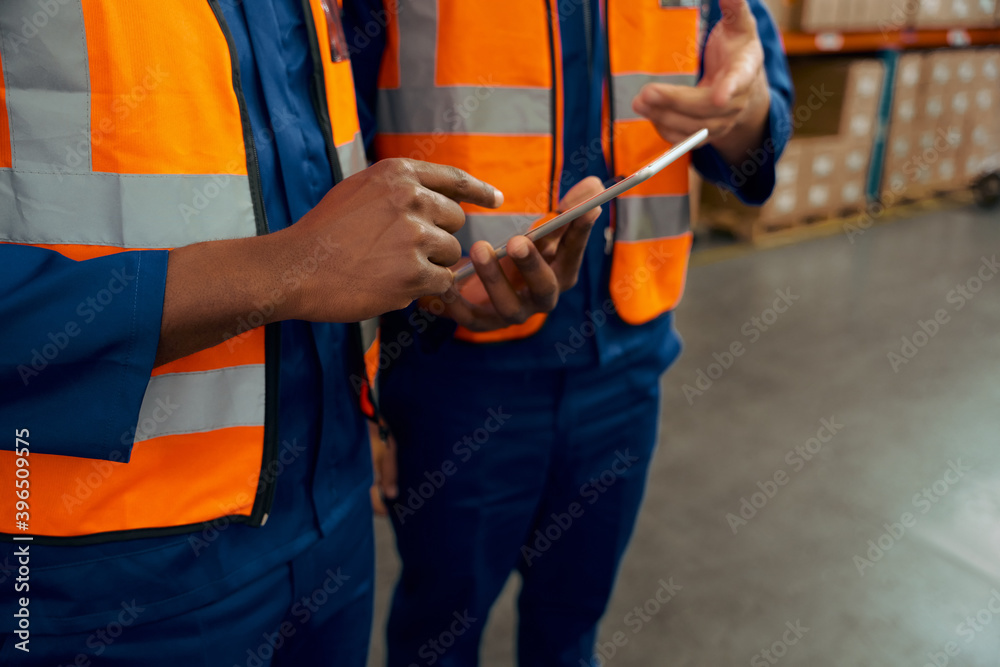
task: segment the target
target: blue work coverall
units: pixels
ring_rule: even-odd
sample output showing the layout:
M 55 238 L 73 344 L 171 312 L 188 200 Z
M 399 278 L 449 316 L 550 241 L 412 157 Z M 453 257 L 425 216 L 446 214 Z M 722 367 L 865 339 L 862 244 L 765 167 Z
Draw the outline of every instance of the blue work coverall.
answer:
M 597 624 L 608 602 L 618 567 L 633 529 L 657 437 L 660 375 L 680 354 L 681 343 L 670 312 L 643 326 L 628 326 L 608 307 L 611 260 L 604 248 L 609 216 L 606 210 L 592 232 L 577 287 L 562 295 L 559 304 L 538 334 L 520 341 L 488 345 L 469 344 L 452 339 L 453 326 L 413 308 L 383 318 L 382 341 L 387 364 L 381 375 L 381 408 L 398 442 L 399 498 L 388 507 L 404 567 L 394 595 L 387 632 L 389 667 L 474 665 L 489 610 L 512 570 L 519 569 L 523 582 L 519 600 L 518 651 L 520 667 L 578 666 L 591 664 Z M 606 67 L 598 0 L 558 0 L 565 86 L 563 193 L 589 174 L 604 180 L 610 176 L 602 153 L 585 149 L 601 143 L 601 103 Z M 711 146 L 697 150 L 693 163 L 707 180 L 728 185 L 747 203 L 764 203 L 774 187 L 775 163 L 790 136 L 792 88 L 778 30 L 761 0 L 750 0 L 765 51 L 771 101 L 768 135 L 776 150 L 733 170 Z M 377 74 L 385 42 L 381 0 L 349 0 L 348 41 L 360 46 L 353 58 L 363 129 L 369 144 L 374 132 Z M 721 18 L 718 3 L 712 2 L 708 29 Z
M 371 625 L 374 559 L 370 501 L 371 463 L 365 423 L 349 380 L 361 353 L 345 324 L 282 323 L 278 461 L 275 496 L 268 522 L 260 528 L 222 522 L 190 535 L 121 541 L 87 546 L 30 546 L 29 591 L 14 593 L 20 544 L 0 543 L 0 665 L 101 665 L 210 667 L 331 664 L 361 667 L 365 664 Z M 0 446 L 12 449 L 14 429 L 30 429 L 32 451 L 101 460 L 123 446 L 119 436 L 133 429 L 158 344 L 167 266 L 166 251 L 129 252 L 77 263 L 46 249 L 0 244 L 0 423 L 5 434 Z M 235 44 L 262 174 L 266 211 L 272 231 L 287 227 L 315 206 L 334 183 L 311 93 L 314 72 L 301 0 L 220 1 Z M 78 321 L 81 333 L 38 375 L 25 384 L 16 370 L 70 320 Z M 30 654 L 14 649 L 15 598 L 30 598 Z M 98 310 L 77 307 L 103 288 L 115 271 L 128 278 L 126 291 Z

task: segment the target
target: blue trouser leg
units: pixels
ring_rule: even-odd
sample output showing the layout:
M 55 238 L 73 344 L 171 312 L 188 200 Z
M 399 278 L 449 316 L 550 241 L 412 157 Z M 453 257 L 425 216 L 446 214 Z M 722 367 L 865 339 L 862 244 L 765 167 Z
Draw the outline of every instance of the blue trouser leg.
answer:
M 519 600 L 518 651 L 520 667 L 579 667 L 590 664 L 599 621 L 610 597 L 619 565 L 635 525 L 656 440 L 659 405 L 658 370 L 654 367 L 622 369 L 611 379 L 604 370 L 569 372 L 558 415 L 560 442 L 549 470 L 549 479 L 519 564 L 523 582 Z
M 282 566 L 230 596 L 181 615 L 148 623 L 142 623 L 142 601 L 133 608 L 131 599 L 126 601 L 120 621 L 84 633 L 65 635 L 32 635 L 27 653 L 14 649 L 14 636 L 8 635 L 0 653 L 0 664 L 22 667 L 51 667 L 75 665 L 88 665 L 116 667 L 165 667 L 173 665 L 200 667 L 246 665 L 250 655 L 259 655 L 258 648 L 263 645 L 265 654 L 273 651 L 266 643 L 264 635 L 277 629 L 291 601 L 287 566 Z
M 383 378 L 382 406 L 398 440 L 400 499 L 389 508 L 404 569 L 394 595 L 387 633 L 389 667 L 434 664 L 446 667 L 478 665 L 478 646 L 487 614 L 513 567 L 520 567 L 524 576 L 519 637 L 521 665 L 574 666 L 591 658 L 596 625 L 608 601 L 619 562 L 636 518 L 655 437 L 658 407 L 658 368 L 651 364 L 587 371 L 498 372 L 474 378 L 457 370 L 438 369 L 429 388 L 427 373 L 401 363 Z M 552 540 L 536 544 L 536 533 L 569 512 L 574 502 L 580 506 L 571 524 Z M 508 416 L 495 432 L 487 433 L 490 409 Z
M 73 635 L 31 635 L 30 654 L 15 649 L 16 636 L 0 634 L 0 665 L 43 667 L 79 665 L 126 667 L 304 667 L 365 667 L 372 618 L 373 543 L 370 517 L 364 514 L 350 524 L 358 529 L 350 535 L 331 534 L 289 563 L 282 564 L 231 595 L 184 614 L 143 624 L 140 601 L 124 600 L 121 622 Z
M 374 571 L 374 543 L 370 510 L 350 521 L 348 531 L 335 531 L 292 561 L 290 570 L 293 600 L 284 620 L 285 628 L 295 630 L 286 645 L 276 653 L 271 667 L 366 667 L 373 613 Z M 369 509 L 367 492 L 365 488 L 365 510 Z M 241 667 L 255 667 L 241 662 Z
M 529 526 L 543 490 L 552 453 L 551 444 L 559 373 L 499 375 L 487 378 L 473 391 L 464 390 L 470 378 L 458 371 L 435 376 L 436 387 L 453 387 L 453 391 L 414 391 L 427 383 L 425 376 L 400 366 L 383 380 L 382 405 L 398 442 L 400 498 L 389 509 L 404 567 L 393 598 L 387 633 L 387 650 L 389 667 L 408 667 L 412 664 L 467 667 L 478 663 L 478 647 L 488 612 L 517 562 L 520 545 Z

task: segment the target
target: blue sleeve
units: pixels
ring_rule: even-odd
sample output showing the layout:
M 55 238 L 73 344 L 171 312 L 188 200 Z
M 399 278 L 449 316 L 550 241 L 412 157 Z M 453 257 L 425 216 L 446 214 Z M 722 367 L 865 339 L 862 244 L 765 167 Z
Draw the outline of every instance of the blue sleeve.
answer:
M 740 200 L 751 205 L 761 205 L 771 196 L 775 183 L 775 166 L 790 138 L 792 126 L 790 114 L 794 96 L 794 92 L 779 30 L 762 0 L 748 0 L 756 19 L 765 57 L 764 65 L 770 89 L 770 103 L 769 124 L 764 141 L 759 150 L 749 152 L 745 162 L 738 166 L 729 165 L 712 146 L 707 146 L 697 150 L 693 156 L 693 164 L 705 179 L 734 191 Z M 720 20 L 721 14 L 718 3 L 713 1 L 709 18 L 709 31 Z
M 343 18 L 351 59 L 362 135 L 369 154 L 369 159 L 373 159 L 373 143 L 376 127 L 377 85 L 381 63 L 387 40 L 386 36 L 387 12 L 383 5 L 383 0 L 345 0 Z
M 0 247 L 0 381 L 0 424 L 6 434 L 23 428 L 30 429 L 33 452 L 96 459 L 127 461 L 131 454 L 132 438 L 158 346 L 167 270 L 167 251 L 132 251 L 84 261 L 74 261 L 52 250 L 3 243 Z M 13 449 L 14 437 L 0 437 L 0 449 Z

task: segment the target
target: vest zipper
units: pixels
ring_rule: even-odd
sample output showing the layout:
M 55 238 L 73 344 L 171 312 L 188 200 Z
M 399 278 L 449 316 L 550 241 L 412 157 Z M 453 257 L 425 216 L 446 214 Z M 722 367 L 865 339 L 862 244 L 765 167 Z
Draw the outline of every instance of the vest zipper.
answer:
M 550 179 L 549 210 L 554 211 L 557 203 L 555 200 L 557 156 L 559 148 L 558 143 L 559 139 L 558 132 L 558 84 L 556 54 L 555 33 L 552 0 L 546 0 L 547 22 L 550 51 L 550 73 L 552 81 L 551 98 L 552 154 L 550 172 Z
M 610 0 L 605 0 L 605 32 L 604 36 L 605 58 L 605 74 L 608 98 L 609 120 L 609 168 L 612 179 L 616 179 L 618 175 L 615 162 L 615 145 L 614 141 L 615 105 L 610 43 L 611 39 L 610 28 Z M 611 255 L 613 251 L 617 229 L 617 204 L 612 202 L 612 209 L 609 226 L 605 232 L 606 243 L 605 248 L 605 255 Z
M 591 4 L 592 0 L 581 0 L 585 35 L 585 41 L 587 57 L 588 82 L 593 81 L 593 24 Z
M 310 52 L 313 62 L 313 73 L 312 102 L 323 132 L 332 173 L 334 186 L 345 179 L 338 155 L 327 101 L 327 95 L 322 52 L 320 48 L 318 34 L 309 0 L 302 0 L 305 22 L 309 36 Z M 339 4 L 333 3 L 330 11 L 338 11 Z
M 260 480 L 252 511 L 246 522 L 253 526 L 263 526 L 267 521 L 273 502 L 275 486 L 274 475 L 268 474 L 272 463 L 277 461 L 278 449 L 277 421 L 278 417 L 278 385 L 280 365 L 280 322 L 265 326 L 265 405 L 264 438 Z M 258 236 L 268 234 L 269 229 L 264 202 L 259 160 L 245 98 L 243 92 L 238 56 L 231 32 L 217 0 L 208 0 L 227 42 L 230 54 L 233 73 L 233 87 L 238 101 L 248 164 L 248 178 Z

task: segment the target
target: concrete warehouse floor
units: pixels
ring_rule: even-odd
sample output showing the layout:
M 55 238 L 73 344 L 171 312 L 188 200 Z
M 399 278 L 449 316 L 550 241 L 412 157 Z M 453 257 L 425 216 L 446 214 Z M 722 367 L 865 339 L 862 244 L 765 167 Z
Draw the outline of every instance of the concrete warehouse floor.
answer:
M 852 242 L 843 234 L 694 267 L 677 323 L 687 345 L 679 362 L 665 375 L 661 436 L 643 510 L 600 634 L 601 642 L 620 641 L 609 664 L 625 667 L 764 665 L 847 666 L 1000 665 L 1000 276 L 962 297 L 958 284 L 975 289 L 984 258 L 1000 254 L 1000 213 L 966 208 L 932 213 L 872 228 Z M 512 666 L 512 620 L 517 581 L 512 578 L 489 622 L 482 654 L 484 667 Z M 379 520 L 376 626 L 370 665 L 382 665 L 385 612 L 398 564 L 388 523 Z M 633 608 L 646 605 L 669 578 L 682 587 L 675 598 L 637 624 Z M 784 314 L 768 313 L 781 289 L 798 298 Z M 745 351 L 726 369 L 710 367 L 738 341 Z M 718 378 L 700 395 L 684 392 L 684 384 L 698 389 L 699 370 Z M 920 321 L 937 335 L 922 335 Z M 770 322 L 765 332 L 751 321 Z

